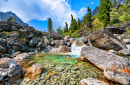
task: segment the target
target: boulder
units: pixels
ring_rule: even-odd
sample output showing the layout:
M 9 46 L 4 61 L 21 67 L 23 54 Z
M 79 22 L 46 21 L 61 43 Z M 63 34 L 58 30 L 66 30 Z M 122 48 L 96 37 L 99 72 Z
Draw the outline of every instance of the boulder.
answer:
M 44 36 L 44 41 L 45 45 L 49 44 L 49 40 L 48 40 L 47 36 Z
M 39 42 L 38 45 L 38 47 L 44 47 L 44 43 L 43 42 Z
M 104 74 L 107 79 L 120 84 L 125 85 L 129 85 L 130 83 L 130 72 L 129 74 L 130 67 L 130 63 L 128 59 L 128 58 L 121 57 L 117 55 L 111 53 L 107 53 L 109 52 L 93 47 L 88 46 L 84 47 L 83 47 L 81 51 L 81 57 L 80 55 L 81 60 L 87 60 L 89 61 L 102 70 L 104 70 Z M 123 72 L 125 73 L 120 73 Z M 120 70 L 122 71 L 119 71 Z
M 29 43 L 29 46 L 33 47 L 38 44 L 38 43 L 40 39 L 39 37 L 34 37 L 36 38 L 31 39 Z
M 1 68 L 5 69 L 10 67 L 11 64 L 17 64 L 15 61 L 9 58 L 1 58 L 0 61 L 0 68 Z
M 26 38 L 28 39 L 32 39 L 34 37 L 34 33 L 30 32 L 32 33 L 27 34 Z
M 76 39 L 74 38 L 70 38 L 70 42 L 72 45 L 75 40 L 76 42 Z
M 5 46 L 6 46 L 7 42 L 4 38 L 0 38 L 0 45 Z
M 109 62 L 107 66 L 104 71 L 104 75 L 108 80 L 112 81 L 121 85 L 130 85 L 130 62 L 125 62 L 127 63 L 118 61 L 115 62 L 114 60 L 113 62 Z
M 79 85 L 110 85 L 107 83 L 93 78 L 86 78 L 88 79 L 84 79 L 80 81 Z
M 60 46 L 58 50 L 57 49 L 57 53 L 64 53 L 71 52 L 71 49 L 69 47 L 65 46 Z
M 9 58 L 4 58 L 0 59 L 0 82 L 4 82 L 8 80 L 9 81 L 14 81 L 20 78 L 22 74 L 22 69 L 21 65 L 18 64 L 13 60 Z
M 8 50 L 0 45 L 0 52 L 4 52 L 3 53 L 7 51 Z
M 43 66 L 39 64 L 33 64 L 31 67 L 27 68 L 26 72 L 25 77 L 27 77 L 31 80 L 35 80 L 40 77 L 41 74 L 43 70 Z
M 130 49 L 125 49 L 118 51 L 118 54 L 124 56 L 130 56 Z
M 87 36 L 83 38 L 83 41 L 86 45 L 88 42 L 88 37 Z
M 113 50 L 111 49 L 116 50 L 118 50 L 116 51 L 123 49 L 127 49 L 126 45 L 119 40 L 119 39 L 109 32 L 105 30 L 98 30 L 100 31 L 96 31 L 94 32 L 89 34 L 88 37 L 89 38 L 91 43 L 92 43 L 92 45 L 98 48 L 100 48 L 106 50 Z
M 59 40 L 63 39 L 63 37 L 55 32 L 50 32 L 49 34 L 49 38 L 53 38 L 55 40 Z
M 62 43 L 58 40 L 55 40 L 53 41 L 56 47 L 59 48 L 59 46 L 62 46 L 64 44 Z
M 70 38 L 70 36 L 65 36 L 64 39 L 67 43 L 68 42 Z
M 115 61 L 116 63 L 116 61 L 124 63 L 128 63 L 128 59 L 123 57 L 121 57 L 117 55 L 110 53 L 104 50 L 99 49 L 94 47 L 88 46 L 86 46 L 81 49 L 81 53 L 80 57 L 83 61 L 85 59 L 89 61 L 99 68 L 103 70 L 104 70 L 109 62 Z
M 24 53 L 20 54 L 13 58 L 15 59 L 12 59 L 18 62 L 24 61 L 24 59 L 28 59 L 33 53 L 34 55 L 34 52 L 30 52 L 28 53 Z
M 109 25 L 104 29 L 112 33 L 113 34 L 123 34 L 124 32 L 128 32 L 127 31 L 124 26 L 119 26 L 117 27 Z
M 83 27 L 81 28 L 84 29 L 89 29 L 87 28 L 92 29 L 93 27 L 91 22 L 89 23 L 85 23 Z
M 20 52 L 16 52 L 12 54 L 11 57 L 13 58 L 17 56 L 19 53 L 20 55 Z
M 130 39 L 123 39 L 122 41 L 127 44 L 130 44 Z
M 18 38 L 19 37 L 19 33 L 18 33 L 15 32 L 11 34 L 10 38 Z

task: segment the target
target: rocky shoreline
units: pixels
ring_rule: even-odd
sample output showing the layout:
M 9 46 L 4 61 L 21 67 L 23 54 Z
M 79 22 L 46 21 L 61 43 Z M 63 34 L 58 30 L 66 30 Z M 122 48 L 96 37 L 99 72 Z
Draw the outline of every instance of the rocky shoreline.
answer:
M 130 44 L 130 35 L 128 35 L 123 32 L 125 34 L 114 34 L 109 30 L 116 30 L 120 32 L 121 28 L 120 27 L 115 29 L 114 28 L 110 29 L 109 27 L 103 30 L 96 31 L 89 34 L 83 38 L 83 42 L 69 36 L 67 36 L 63 37 L 54 32 L 48 34 L 43 32 L 37 31 L 32 27 L 30 27 L 22 26 L 16 23 L 12 22 L 0 22 L 0 58 L 1 56 L 0 63 L 0 83 L 6 83 L 4 82 L 14 81 L 22 77 L 22 76 L 27 77 L 18 83 L 21 85 L 60 85 L 76 85 L 81 84 L 79 85 L 90 84 L 96 84 L 100 81 L 95 79 L 98 79 L 96 78 L 103 79 L 103 75 L 109 80 L 118 84 L 129 85 L 130 83 L 130 61 L 126 58 L 117 55 L 129 56 L 130 54 L 130 49 L 127 48 L 126 44 Z M 83 47 L 81 51 L 81 54 L 78 61 L 76 59 L 74 65 L 64 62 L 42 62 L 42 65 L 29 61 L 32 63 L 26 63 L 26 61 L 35 56 L 42 57 L 44 58 L 46 53 L 50 54 L 53 53 L 57 54 L 58 53 L 65 53 L 72 52 L 71 47 L 74 44 L 81 47 L 85 45 L 88 45 L 84 47 Z M 108 84 L 102 81 L 102 85 L 108 85 Z M 116 54 L 109 53 L 106 51 L 111 51 L 115 53 Z M 93 63 L 88 65 L 88 61 L 89 62 Z M 24 69 L 25 65 L 27 67 Z M 39 54 L 39 53 L 43 53 L 44 54 Z M 97 69 L 100 68 L 101 70 Z M 123 30 L 125 30 L 124 27 Z M 95 67 L 97 66 L 98 68 Z M 104 75 L 103 73 L 104 70 Z

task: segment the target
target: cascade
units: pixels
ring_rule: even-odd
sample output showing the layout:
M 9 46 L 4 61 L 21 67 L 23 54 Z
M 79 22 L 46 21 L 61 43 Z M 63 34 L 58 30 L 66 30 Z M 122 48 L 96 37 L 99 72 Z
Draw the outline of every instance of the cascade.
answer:
M 66 54 L 72 55 L 72 57 L 77 58 L 80 56 L 81 49 L 86 46 L 88 45 L 78 46 L 76 44 L 77 40 L 80 40 L 78 41 L 83 42 L 83 38 L 79 38 L 81 39 L 77 39 L 76 42 L 75 40 L 71 46 L 71 50 L 72 52 Z M 89 38 L 88 37 L 88 44 L 89 42 L 91 47 L 92 45 L 90 42 Z

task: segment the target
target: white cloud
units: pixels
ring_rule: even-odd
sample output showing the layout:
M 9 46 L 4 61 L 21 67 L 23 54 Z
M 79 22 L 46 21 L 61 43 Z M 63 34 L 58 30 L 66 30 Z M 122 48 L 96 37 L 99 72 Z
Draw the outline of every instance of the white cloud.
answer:
M 91 4 L 94 4 L 94 2 L 91 2 Z
M 72 10 L 69 4 L 68 5 L 68 0 L 2 0 L 2 1 L 0 0 L 0 10 L 4 12 L 11 11 L 15 13 L 17 15 L 25 22 L 27 22 L 32 19 L 45 20 L 46 20 L 50 17 L 52 18 L 54 27 L 58 27 L 59 25 L 63 27 L 63 26 L 65 23 L 66 22 L 70 23 L 71 20 L 71 16 L 70 16 L 72 13 L 75 18 L 83 16 L 86 12 L 86 9 L 85 8 L 81 8 L 81 10 L 76 12 L 77 11 Z

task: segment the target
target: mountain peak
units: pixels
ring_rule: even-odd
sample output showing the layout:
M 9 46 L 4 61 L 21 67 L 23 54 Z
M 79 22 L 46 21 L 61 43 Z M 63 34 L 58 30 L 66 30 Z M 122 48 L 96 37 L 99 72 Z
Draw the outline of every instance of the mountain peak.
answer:
M 23 22 L 16 14 L 10 11 L 6 12 L 1 12 L 0 10 L 0 21 L 6 21 L 7 19 L 7 18 L 11 17 L 15 17 L 17 23 L 24 26 L 30 26 L 28 24 Z

